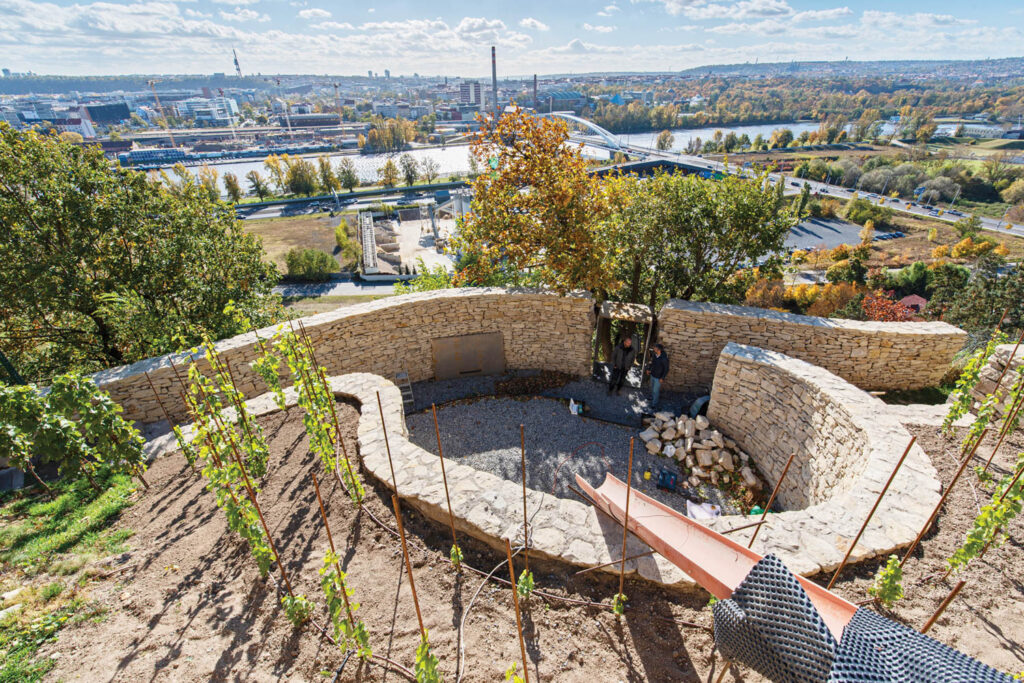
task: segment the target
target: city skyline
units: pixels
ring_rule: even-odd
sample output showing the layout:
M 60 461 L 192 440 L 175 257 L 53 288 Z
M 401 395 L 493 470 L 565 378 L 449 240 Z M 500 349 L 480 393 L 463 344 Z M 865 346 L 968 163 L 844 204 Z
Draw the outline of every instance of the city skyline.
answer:
M 484 77 L 490 75 L 489 47 L 497 45 L 499 76 L 600 71 L 675 71 L 711 64 L 831 60 L 978 59 L 1018 56 L 1024 35 L 1024 9 L 993 3 L 971 7 L 969 14 L 961 3 L 909 1 L 898 4 L 867 0 L 823 4 L 797 0 L 572 0 L 555 6 L 529 0 L 512 6 L 491 2 L 477 3 L 467 10 L 463 4 L 439 3 L 427 10 L 412 2 L 378 2 L 356 8 L 339 8 L 318 0 L 213 0 L 138 2 L 39 2 L 32 0 L 0 0 L 0 43 L 5 49 L 5 66 L 15 72 L 76 75 L 234 72 L 231 49 L 237 49 L 243 73 L 327 73 L 358 76 L 370 70 L 381 73 Z

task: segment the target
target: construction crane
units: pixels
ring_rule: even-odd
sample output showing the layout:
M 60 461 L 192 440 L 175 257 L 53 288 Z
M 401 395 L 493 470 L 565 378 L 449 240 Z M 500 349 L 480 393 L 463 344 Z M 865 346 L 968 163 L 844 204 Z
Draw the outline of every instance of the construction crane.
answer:
M 170 128 L 169 122 L 163 108 L 155 89 L 155 84 L 159 81 L 155 80 L 149 80 L 148 84 L 153 93 L 157 107 L 164 121 L 166 131 L 171 141 L 172 147 L 176 147 L 176 143 Z
M 236 74 L 238 78 L 242 78 L 242 74 L 239 63 L 236 50 L 234 48 L 232 49 L 234 65 L 236 70 Z

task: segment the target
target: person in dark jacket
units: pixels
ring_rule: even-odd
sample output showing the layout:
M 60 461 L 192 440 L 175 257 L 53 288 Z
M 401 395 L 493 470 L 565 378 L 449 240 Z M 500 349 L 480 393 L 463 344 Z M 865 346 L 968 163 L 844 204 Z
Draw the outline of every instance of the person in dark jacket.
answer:
M 652 350 L 654 356 L 647 371 L 651 378 L 652 394 L 652 405 L 655 409 L 659 406 L 661 381 L 665 378 L 669 370 L 669 362 L 667 354 L 664 349 L 663 345 L 659 343 L 654 345 Z
M 612 354 L 612 366 L 608 392 L 610 394 L 614 391 L 621 394 L 621 389 L 628 374 L 634 363 L 636 355 L 636 349 L 633 345 L 631 337 L 626 337 L 619 342 L 614 348 Z

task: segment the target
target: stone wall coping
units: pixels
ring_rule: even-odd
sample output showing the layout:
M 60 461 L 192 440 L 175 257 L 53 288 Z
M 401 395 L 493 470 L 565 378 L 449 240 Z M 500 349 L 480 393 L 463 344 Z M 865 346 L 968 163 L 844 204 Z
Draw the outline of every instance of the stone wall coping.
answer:
M 564 298 L 588 300 L 593 298 L 588 292 L 572 292 L 560 294 L 551 290 L 536 288 L 479 287 L 475 288 L 452 288 L 405 294 L 343 307 L 303 318 L 304 325 L 312 331 L 318 326 L 345 319 L 351 319 L 373 314 L 384 309 L 406 306 L 428 301 L 448 299 L 464 299 L 500 296 L 514 296 L 525 299 Z M 201 353 L 184 352 L 167 354 L 141 360 L 134 363 L 104 370 L 91 375 L 98 386 L 148 372 L 171 367 L 172 362 L 179 365 L 191 362 L 201 357 Z M 273 336 L 284 324 L 282 323 L 264 327 L 254 332 L 248 332 L 218 341 L 213 346 L 221 353 L 231 350 L 256 345 L 257 337 L 266 340 Z
M 769 514 L 752 548 L 761 554 L 776 553 L 795 573 L 806 574 L 835 570 L 911 439 L 897 415 L 889 412 L 883 402 L 824 369 L 778 352 L 729 342 L 722 351 L 723 360 L 730 359 L 745 365 L 756 366 L 787 374 L 838 407 L 849 419 L 861 442 L 851 447 L 851 455 L 863 458 L 840 492 L 833 497 L 802 509 Z M 853 563 L 872 557 L 884 555 L 910 544 L 926 522 L 940 497 L 941 485 L 936 471 L 924 451 L 915 443 L 851 556 Z M 708 526 L 719 531 L 750 522 L 752 516 L 722 516 L 709 522 Z M 753 530 L 738 532 L 730 537 L 742 543 L 752 535 Z M 731 434 L 719 424 L 724 434 L 740 441 L 738 434 Z M 756 462 L 763 454 L 751 453 Z
M 824 318 L 738 305 L 671 299 L 662 307 L 662 311 L 673 310 L 708 315 L 736 316 L 773 322 L 827 328 L 866 333 L 883 332 L 926 336 L 931 335 L 959 335 L 966 338 L 966 333 L 953 325 L 942 321 L 920 322 L 879 322 Z
M 327 378 L 334 396 L 359 401 L 358 446 L 363 469 L 388 489 L 394 490 L 386 446 L 390 446 L 398 492 L 403 502 L 446 527 L 449 522 L 439 457 L 409 441 L 401 393 L 393 382 L 371 373 L 354 373 Z M 621 527 L 600 516 L 593 507 L 528 488 L 527 501 L 530 518 L 530 555 L 586 567 L 621 559 Z M 514 545 L 523 543 L 522 485 L 447 459 L 445 467 L 457 529 L 503 553 L 507 537 Z M 663 557 L 655 555 L 626 561 L 626 572 L 663 585 L 693 586 L 693 580 Z M 248 413 L 256 418 L 281 411 L 272 394 L 265 394 L 244 402 Z M 147 442 L 146 451 L 150 458 L 178 450 L 173 434 L 166 434 Z M 649 548 L 632 534 L 626 542 L 626 555 L 639 555 Z M 284 390 L 286 408 L 297 405 L 297 392 L 291 387 Z M 386 443 L 376 400 L 379 391 L 387 432 Z M 619 573 L 618 563 L 598 570 L 611 574 Z M 185 438 L 192 438 L 193 428 L 190 424 L 181 428 Z M 225 419 L 234 419 L 234 409 L 224 409 Z

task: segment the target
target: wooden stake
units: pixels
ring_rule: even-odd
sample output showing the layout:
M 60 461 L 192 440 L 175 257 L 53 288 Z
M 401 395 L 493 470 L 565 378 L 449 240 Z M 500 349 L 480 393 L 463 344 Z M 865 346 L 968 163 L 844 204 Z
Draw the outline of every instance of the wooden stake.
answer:
M 627 492 L 623 525 L 622 556 L 620 567 L 620 575 L 618 595 L 623 595 L 624 583 L 624 573 L 626 558 L 626 548 L 628 533 L 629 510 L 630 504 L 632 469 L 635 438 L 631 437 L 630 442 L 630 449 L 626 474 Z
M 426 632 L 423 622 L 417 596 L 412 569 L 407 547 L 399 501 L 397 494 L 392 494 L 392 501 L 396 517 L 406 569 L 409 577 L 409 581 L 422 640 L 426 640 Z
M 1024 472 L 1024 466 L 1022 466 L 1010 482 L 996 503 L 1002 503 L 1010 491 L 1014 486 Z M 986 543 L 978 555 L 979 558 L 984 556 L 991 543 L 999 535 L 1001 528 L 997 526 L 992 536 Z M 946 578 L 951 572 L 953 568 L 949 568 L 942 578 Z
M 875 502 L 863 524 L 848 549 L 841 563 L 829 583 L 827 589 L 831 589 L 837 580 L 839 575 L 846 564 L 853 550 L 869 523 L 881 501 L 909 453 L 916 440 L 916 436 L 913 436 Z
M 432 411 L 438 447 L 439 458 L 446 497 L 450 525 L 454 546 L 458 545 L 453 513 L 451 505 L 449 491 L 446 477 L 446 473 L 441 440 L 436 412 L 436 406 L 432 403 Z
M 773 490 L 761 516 L 760 522 L 764 521 L 771 507 L 795 457 L 795 451 L 788 460 L 780 477 Z M 758 525 L 748 544 L 748 549 L 752 547 L 761 527 Z
M 527 504 L 526 470 L 525 457 L 525 432 L 524 425 L 520 424 L 521 438 L 521 463 L 522 485 L 523 511 L 524 549 L 525 572 L 529 573 L 529 563 L 528 552 L 529 546 L 528 527 Z
M 928 632 L 928 631 L 949 605 L 966 583 L 966 580 L 960 580 L 943 600 L 936 610 L 928 620 L 921 630 L 922 635 Z
M 517 625 L 517 631 L 520 643 L 524 677 L 525 683 L 529 683 L 529 679 L 528 664 L 525 645 L 525 641 L 523 635 L 521 617 L 514 566 L 512 556 L 510 540 L 506 538 L 507 560 L 510 573 L 511 588 L 515 610 Z
M 993 449 L 983 469 L 983 473 L 987 471 L 1005 438 L 1011 431 L 1009 427 L 1013 423 L 1024 404 L 1024 393 L 1022 393 L 1021 398 L 1011 405 L 1004 414 L 1004 425 L 1001 427 L 998 440 L 996 445 Z
M 987 433 L 987 428 L 981 434 L 968 454 L 963 457 L 959 467 L 931 514 L 912 544 L 908 549 L 900 563 L 900 567 L 903 567 L 939 513 L 942 506 L 973 456 L 975 452 Z
M 579 575 L 602 568 L 613 565 L 622 561 L 623 560 L 617 559 L 611 561 L 581 570 L 577 571 L 574 575 Z M 656 550 L 651 550 L 646 552 L 633 555 L 623 559 L 628 560 L 637 559 L 655 554 Z
M 329 524 L 315 472 L 311 471 L 321 515 L 324 525 L 332 555 L 337 558 L 336 551 L 329 525 Z M 335 559 L 335 568 L 342 583 L 342 588 L 341 592 L 343 596 L 346 612 L 350 626 L 355 627 L 353 615 L 351 609 L 348 595 L 342 577 L 342 571 L 339 562 Z
M 389 443 L 384 415 L 379 390 L 376 394 L 383 433 L 393 484 L 395 495 L 398 491 L 396 478 Z
M 171 420 L 167 411 L 155 388 L 148 371 L 144 372 L 152 392 L 157 401 L 163 415 L 169 426 L 172 430 L 175 425 Z

